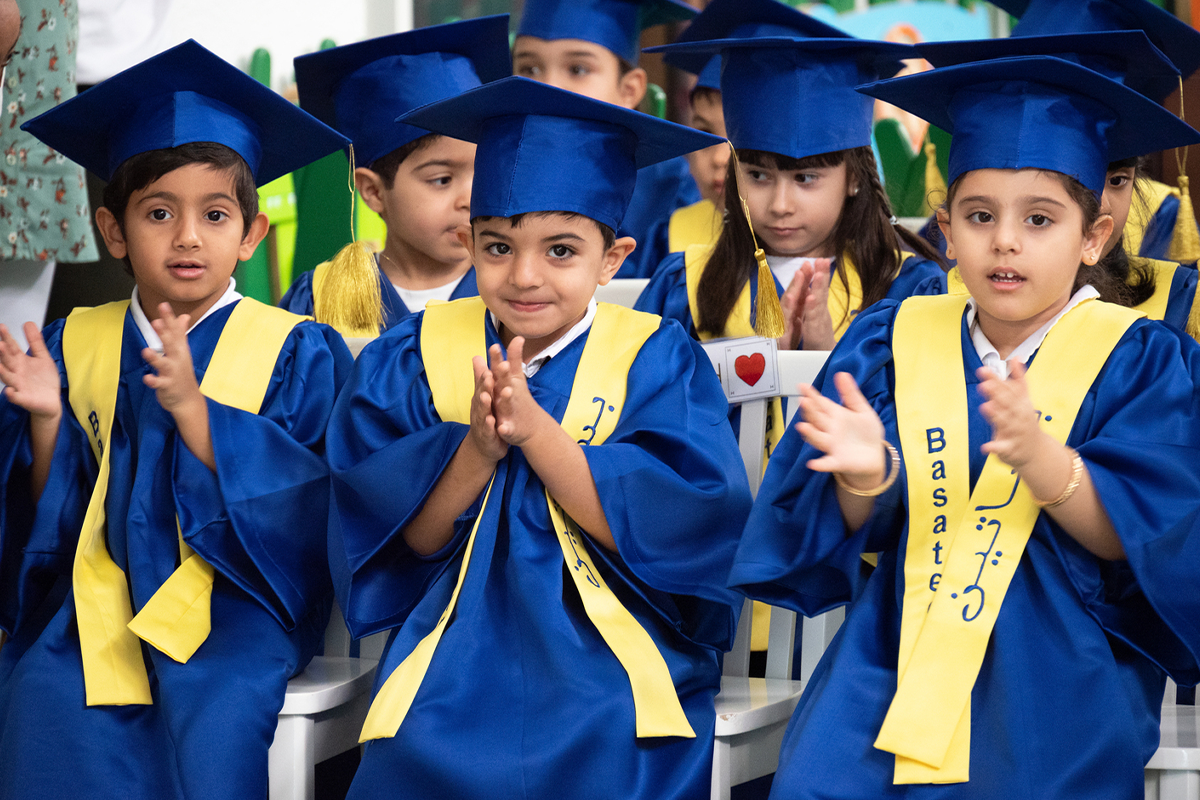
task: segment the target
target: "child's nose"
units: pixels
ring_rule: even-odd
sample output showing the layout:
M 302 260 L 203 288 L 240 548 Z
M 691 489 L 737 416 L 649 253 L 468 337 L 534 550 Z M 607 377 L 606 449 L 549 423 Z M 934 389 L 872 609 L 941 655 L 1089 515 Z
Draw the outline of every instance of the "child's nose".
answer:
M 200 243 L 199 226 L 197 221 L 186 218 L 182 218 L 176 229 L 175 242 L 176 246 L 189 249 L 198 247 Z
M 540 285 L 540 271 L 537 267 L 536 260 L 528 255 L 521 255 L 514 259 L 509 279 L 511 284 L 519 288 L 531 288 Z

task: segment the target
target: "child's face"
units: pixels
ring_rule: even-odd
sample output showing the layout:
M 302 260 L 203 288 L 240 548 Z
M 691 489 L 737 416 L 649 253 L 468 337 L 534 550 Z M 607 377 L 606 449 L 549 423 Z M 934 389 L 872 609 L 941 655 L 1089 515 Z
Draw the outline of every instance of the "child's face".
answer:
M 1110 230 L 1111 218 L 1104 215 L 1086 236 L 1083 231 L 1083 211 L 1055 173 L 1035 169 L 1014 170 L 985 169 L 968 172 L 960 179 L 948 217 L 940 220 L 950 258 L 956 259 L 965 285 L 978 304 L 980 325 L 994 342 L 994 331 L 1013 330 L 1028 335 L 1055 316 L 1068 302 L 1081 261 L 1095 264 Z
M 796 257 L 834 257 L 834 234 L 847 196 L 856 191 L 856 187 L 848 178 L 845 162 L 836 166 L 788 170 L 743 163 L 739 165 L 739 182 L 741 193 L 747 204 L 755 235 L 768 255 Z
M 398 167 L 392 187 L 387 189 L 377 175 L 359 169 L 355 175 L 366 204 L 383 218 L 387 228 L 387 252 L 407 267 L 418 271 L 427 270 L 440 272 L 448 268 L 464 265 L 470 255 L 458 239 L 457 230 L 469 226 L 469 213 L 476 145 L 471 143 L 443 136 L 410 154 Z
M 517 334 L 526 338 L 524 354 L 527 359 L 545 349 L 583 318 L 597 286 L 607 284 L 634 246 L 634 240 L 628 237 L 618 238 L 611 248 L 605 249 L 602 235 L 596 223 L 588 218 L 549 213 L 527 215 L 516 228 L 505 217 L 474 221 L 473 234 L 464 235 L 464 244 L 472 246 L 480 296 L 501 323 L 501 338 L 506 346 Z
M 225 292 L 238 261 L 249 259 L 267 231 L 268 219 L 261 212 L 251 224 L 249 232 L 243 235 L 243 217 L 236 195 L 235 180 L 232 172 L 197 163 L 175 169 L 131 195 L 125 213 L 123 234 L 108 208 L 97 209 L 97 221 L 110 252 L 117 258 L 129 257 L 143 309 L 151 320 L 157 318 L 159 305 L 167 301 L 176 315 L 191 314 L 193 321 L 210 308 Z
M 585 40 L 571 39 L 546 40 L 528 36 L 518 36 L 513 51 L 514 74 L 541 82 L 582 95 L 628 108 L 636 108 L 645 94 L 647 79 L 644 69 L 636 68 L 621 76 L 619 58 L 605 47 Z
M 704 198 L 718 204 L 722 202 L 727 165 L 730 155 L 728 144 L 719 144 L 689 154 L 688 159 L 691 172 Z M 701 131 L 726 138 L 726 131 L 720 93 L 715 91 L 699 91 L 692 97 L 692 117 L 691 126 Z
M 1134 189 L 1135 167 L 1131 166 L 1108 171 L 1101 202 L 1101 212 L 1111 214 L 1113 221 L 1113 230 L 1104 246 L 1103 255 L 1107 255 L 1121 239 L 1130 211 Z

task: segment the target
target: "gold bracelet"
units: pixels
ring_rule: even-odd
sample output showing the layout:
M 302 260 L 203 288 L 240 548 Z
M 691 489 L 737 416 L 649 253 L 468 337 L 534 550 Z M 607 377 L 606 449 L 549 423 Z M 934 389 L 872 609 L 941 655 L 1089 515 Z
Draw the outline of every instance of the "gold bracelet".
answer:
M 1072 448 L 1072 473 L 1068 483 L 1060 496 L 1052 501 L 1044 502 L 1034 498 L 1034 503 L 1040 508 L 1046 509 L 1056 507 L 1064 503 L 1071 498 L 1081 483 L 1084 467 L 1081 456 Z
M 876 488 L 869 490 L 860 490 L 852 487 L 844 482 L 840 474 L 833 473 L 834 479 L 838 486 L 852 495 L 863 497 L 875 497 L 887 491 L 896 481 L 900 467 L 900 456 L 896 448 L 886 440 L 884 441 L 885 455 L 890 453 L 890 468 L 881 484 Z

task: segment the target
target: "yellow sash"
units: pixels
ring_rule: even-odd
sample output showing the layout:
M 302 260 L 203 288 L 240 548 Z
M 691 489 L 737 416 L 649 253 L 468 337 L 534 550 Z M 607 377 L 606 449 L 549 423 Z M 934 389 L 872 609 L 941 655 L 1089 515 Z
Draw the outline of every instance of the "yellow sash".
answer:
M 1122 233 L 1126 252 L 1131 256 L 1139 255 L 1147 228 L 1167 197 L 1181 198 L 1179 189 L 1161 182 L 1146 178 L 1138 180 L 1135 189 L 1135 195 Z
M 677 210 L 670 217 L 668 226 L 669 252 L 683 252 L 689 245 L 714 245 L 719 236 L 723 227 L 722 215 L 711 200 L 703 200 Z
M 955 783 L 969 780 L 970 696 L 999 610 L 1040 511 L 1028 490 L 1000 459 L 989 456 L 974 490 L 969 492 L 969 449 L 966 386 L 962 373 L 961 328 L 967 295 L 909 297 L 898 312 L 893 333 L 897 416 L 908 481 L 909 524 L 898 670 L 898 688 L 874 746 L 896 755 L 895 784 Z M 1045 432 L 1065 443 L 1083 399 L 1118 341 L 1142 313 L 1096 301 L 1084 301 L 1060 319 L 1047 336 L 1026 377 Z
M 128 300 L 73 312 L 64 326 L 62 348 L 68 377 L 71 408 L 88 437 L 100 467 L 81 531 L 73 568 L 73 584 L 88 706 L 153 703 L 139 640 L 143 639 L 177 661 L 186 662 L 209 635 L 213 569 L 179 538 L 181 564 L 134 617 L 125 573 L 112 560 L 105 543 L 105 505 L 110 471 L 109 447 L 119 381 L 122 338 Z M 216 347 L 200 389 L 208 397 L 220 403 L 255 413 L 261 406 L 283 342 L 301 317 L 245 298 L 232 311 Z
M 587 551 L 581 532 L 547 492 L 546 500 L 563 556 L 588 616 L 629 676 L 635 708 L 637 737 L 695 736 L 682 708 L 665 660 L 649 635 L 609 589 Z M 601 444 L 615 428 L 624 405 L 628 371 L 642 346 L 660 325 L 661 318 L 600 302 L 579 364 L 562 426 L 584 446 Z M 474 355 L 486 356 L 485 304 L 477 297 L 427 307 L 421 331 L 421 350 L 435 406 L 441 419 L 469 424 L 474 382 L 471 360 Z M 428 669 L 435 649 L 456 604 L 468 568 L 477 530 L 484 513 L 482 507 L 464 549 L 457 581 L 450 600 L 433 631 L 424 637 L 384 683 L 371 706 L 359 741 L 393 737 L 401 726 Z M 493 486 L 490 482 L 484 501 L 485 508 Z

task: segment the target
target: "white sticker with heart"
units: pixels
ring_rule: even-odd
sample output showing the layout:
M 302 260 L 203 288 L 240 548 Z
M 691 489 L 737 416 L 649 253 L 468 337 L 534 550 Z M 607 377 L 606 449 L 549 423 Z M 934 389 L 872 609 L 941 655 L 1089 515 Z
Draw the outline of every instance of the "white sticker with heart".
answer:
M 777 340 L 758 337 L 745 338 L 713 340 L 703 345 L 716 371 L 730 403 L 739 403 L 754 399 L 779 395 Z

